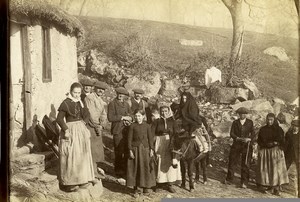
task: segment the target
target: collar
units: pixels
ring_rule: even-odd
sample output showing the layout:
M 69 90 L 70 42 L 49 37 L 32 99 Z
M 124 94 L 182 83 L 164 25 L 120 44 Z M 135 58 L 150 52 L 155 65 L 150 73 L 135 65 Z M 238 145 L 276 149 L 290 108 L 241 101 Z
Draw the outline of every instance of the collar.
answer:
M 82 108 L 84 108 L 83 101 L 82 103 L 81 99 L 77 99 L 71 96 L 70 92 L 67 97 L 68 98 L 72 100 L 74 102 L 79 102 Z
M 245 125 L 244 124 L 246 121 L 246 119 L 242 120 L 240 118 L 239 122 L 240 120 L 241 125 Z
M 139 101 L 137 100 L 133 97 L 133 100 L 138 103 L 139 103 L 143 100 L 140 99 Z

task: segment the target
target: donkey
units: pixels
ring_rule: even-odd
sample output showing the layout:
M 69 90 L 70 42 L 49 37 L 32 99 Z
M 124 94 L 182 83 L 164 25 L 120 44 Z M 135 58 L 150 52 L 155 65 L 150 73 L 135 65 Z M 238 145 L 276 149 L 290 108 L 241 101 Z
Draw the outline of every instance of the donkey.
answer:
M 193 166 L 196 166 L 196 181 L 199 181 L 199 176 L 200 172 L 199 171 L 200 163 L 202 168 L 203 174 L 203 180 L 205 185 L 207 181 L 206 168 L 206 161 L 207 153 L 200 152 L 197 143 L 194 138 L 196 137 L 190 137 L 188 133 L 186 132 L 182 132 L 184 133 L 180 133 L 175 136 L 174 145 L 174 149 L 176 149 L 172 152 L 179 154 L 180 156 L 180 164 L 181 168 L 182 182 L 181 187 L 185 189 L 186 187 L 186 171 L 188 171 L 189 183 L 189 188 L 190 192 L 194 192 L 194 181 L 192 176 L 193 174 Z

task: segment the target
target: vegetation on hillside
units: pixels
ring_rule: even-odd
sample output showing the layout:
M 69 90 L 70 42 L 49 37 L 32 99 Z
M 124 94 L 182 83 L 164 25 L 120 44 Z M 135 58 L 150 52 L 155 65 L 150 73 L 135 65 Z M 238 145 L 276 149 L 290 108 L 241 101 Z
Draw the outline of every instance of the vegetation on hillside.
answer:
M 223 73 L 223 79 L 226 80 L 229 75 L 228 68 L 229 54 L 231 45 L 232 31 L 227 29 L 195 27 L 191 26 L 147 21 L 143 21 L 122 19 L 79 17 L 86 30 L 86 41 L 79 51 L 83 51 L 91 49 L 99 49 L 109 56 L 115 59 L 119 65 L 129 69 L 133 72 L 146 80 L 150 78 L 148 73 L 153 71 L 166 72 L 171 78 L 177 75 L 181 77 L 188 76 L 197 81 L 202 80 L 206 68 L 214 65 L 221 69 Z M 273 35 L 262 34 L 251 32 L 245 32 L 244 39 L 243 55 L 236 68 L 233 76 L 234 80 L 233 84 L 238 85 L 241 80 L 247 77 L 254 81 L 258 87 L 265 96 L 279 97 L 291 102 L 297 97 L 297 78 L 298 40 L 290 38 L 285 38 Z M 263 54 L 263 50 L 273 46 L 278 46 L 283 47 L 290 58 L 288 62 L 283 62 L 274 57 Z M 198 40 L 203 40 L 203 46 L 184 46 L 179 43 L 179 39 Z

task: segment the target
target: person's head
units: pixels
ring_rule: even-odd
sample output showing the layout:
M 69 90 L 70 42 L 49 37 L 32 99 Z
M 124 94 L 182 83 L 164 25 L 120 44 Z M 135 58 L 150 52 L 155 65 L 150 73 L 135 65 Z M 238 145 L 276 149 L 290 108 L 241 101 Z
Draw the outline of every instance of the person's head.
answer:
M 157 119 L 159 119 L 160 115 L 158 109 L 152 109 L 151 112 L 151 118 L 152 122 Z
M 118 87 L 120 88 L 116 88 L 115 90 L 117 94 L 117 99 L 122 102 L 124 101 L 125 96 L 129 95 L 128 94 L 128 91 L 123 87 Z
M 137 100 L 139 100 L 143 98 L 144 92 L 142 89 L 133 89 L 134 94 L 134 98 Z
M 81 81 L 81 85 L 82 83 L 84 93 L 91 93 L 93 88 L 94 82 L 88 79 L 84 79 L 82 80 Z
M 239 117 L 241 120 L 245 120 L 247 116 L 247 115 L 249 112 L 249 110 L 248 109 L 244 107 L 241 107 L 236 111 L 239 116 Z
M 134 117 L 136 122 L 140 124 L 141 123 L 142 123 L 145 117 L 145 111 L 143 110 L 138 109 L 134 111 Z
M 70 88 L 70 92 L 71 96 L 75 98 L 75 99 L 79 99 L 82 91 L 82 85 L 80 83 L 76 82 L 72 84 Z
M 166 118 L 168 117 L 169 113 L 169 107 L 167 106 L 161 106 L 160 109 L 160 113 L 161 117 Z
M 92 86 L 88 85 L 84 85 L 83 89 L 85 93 L 91 93 L 92 91 Z
M 105 91 L 108 87 L 106 83 L 101 81 L 97 81 L 95 84 L 94 89 L 95 93 L 99 96 L 102 96 L 103 95 Z
M 274 113 L 269 113 L 266 118 L 266 122 L 268 126 L 272 126 L 272 125 L 276 124 L 277 120 L 275 120 L 275 116 L 276 117 Z

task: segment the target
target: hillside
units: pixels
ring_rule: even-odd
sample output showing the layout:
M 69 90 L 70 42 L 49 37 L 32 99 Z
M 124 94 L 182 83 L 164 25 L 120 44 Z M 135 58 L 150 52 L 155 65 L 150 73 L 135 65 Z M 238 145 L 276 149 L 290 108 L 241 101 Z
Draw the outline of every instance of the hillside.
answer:
M 190 65 L 192 66 L 190 74 L 194 72 L 203 72 L 206 66 L 217 65 L 222 70 L 224 62 L 227 62 L 231 45 L 232 34 L 232 30 L 228 29 L 197 27 L 183 25 L 146 21 L 118 19 L 89 17 L 78 17 L 84 26 L 86 33 L 86 41 L 79 51 L 83 51 L 96 48 L 102 51 L 107 55 L 111 55 L 115 49 L 121 45 L 130 35 L 137 33 L 152 38 L 157 48 L 156 55 L 159 66 L 157 70 L 162 71 L 166 71 L 169 75 L 180 74 Z M 242 57 L 250 68 L 246 71 L 254 75 L 252 79 L 265 96 L 279 97 L 289 102 L 293 101 L 298 95 L 297 86 L 297 78 L 298 40 L 290 38 L 285 38 L 274 35 L 261 34 L 252 32 L 245 32 L 243 52 Z M 274 57 L 263 54 L 264 49 L 274 46 L 283 47 L 290 58 L 288 62 L 283 62 Z M 198 40 L 203 40 L 203 46 L 184 46 L 179 43 L 179 39 Z M 205 59 L 205 62 L 201 61 L 196 61 L 199 53 L 201 60 Z M 218 62 L 222 57 L 224 61 Z

